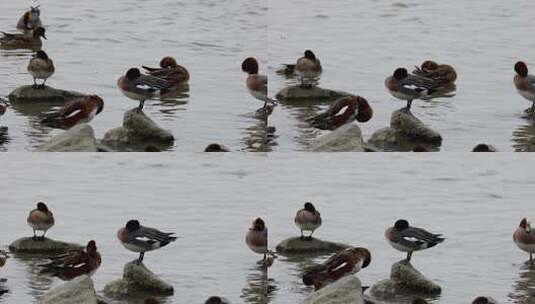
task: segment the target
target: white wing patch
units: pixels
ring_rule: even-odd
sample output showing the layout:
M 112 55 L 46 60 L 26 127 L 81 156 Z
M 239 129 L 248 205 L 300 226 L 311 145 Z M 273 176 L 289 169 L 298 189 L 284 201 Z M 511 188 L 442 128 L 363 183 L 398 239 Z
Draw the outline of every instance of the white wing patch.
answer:
M 422 89 L 422 88 L 416 85 L 412 84 L 405 84 L 407 85 L 403 85 L 403 87 L 409 89 L 413 90 Z
M 403 237 L 403 239 L 404 239 L 411 242 L 419 242 L 421 241 L 417 238 L 413 237 Z
M 66 118 L 69 118 L 74 116 L 80 113 L 82 111 L 79 109 L 69 114 Z
M 144 90 L 148 90 L 153 88 L 152 87 L 146 84 L 137 84 L 136 87 L 137 88 Z
M 341 115 L 347 110 L 349 106 L 345 105 L 347 106 L 345 106 L 338 111 L 335 115 L 336 116 Z

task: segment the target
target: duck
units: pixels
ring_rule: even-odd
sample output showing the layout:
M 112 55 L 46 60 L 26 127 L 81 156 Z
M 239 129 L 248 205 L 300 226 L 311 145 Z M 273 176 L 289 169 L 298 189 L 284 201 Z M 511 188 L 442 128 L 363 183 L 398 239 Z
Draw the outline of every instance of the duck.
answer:
M 65 253 L 47 258 L 50 262 L 38 265 L 42 268 L 41 273 L 49 273 L 62 279 L 69 280 L 82 275 L 87 275 L 92 276 L 97 270 L 100 267 L 102 260 L 101 256 L 97 249 L 96 243 L 94 240 L 90 240 L 87 244 L 85 249 L 71 250 Z
M 139 101 L 139 108 L 140 112 L 143 108 L 145 100 L 160 96 L 169 91 L 172 86 L 168 81 L 149 75 L 143 75 L 138 68 L 130 68 L 126 73 L 118 79 L 117 84 L 120 91 L 128 98 Z
M 209 144 L 204 150 L 204 152 L 230 152 L 230 150 L 226 147 L 223 145 L 216 143 L 211 143 L 213 144 Z
M 487 144 L 482 143 L 477 145 L 472 149 L 472 152 L 498 152 L 496 148 L 494 146 Z
M 535 252 L 535 231 L 533 231 L 531 227 L 530 222 L 527 218 L 523 218 L 520 223 L 518 227 L 514 232 L 513 237 L 514 242 L 518 248 L 530 254 L 530 263 L 533 264 L 533 255 Z
M 257 217 L 252 223 L 252 225 L 247 232 L 246 237 L 246 243 L 250 250 L 256 253 L 263 255 L 263 262 L 267 261 L 267 257 L 268 251 L 267 247 L 268 243 L 268 230 L 263 219 Z
M 393 227 L 388 228 L 385 232 L 385 237 L 389 244 L 395 249 L 402 252 L 407 252 L 406 262 L 409 263 L 413 252 L 431 248 L 441 243 L 446 239 L 442 237 L 442 234 L 436 234 L 428 232 L 424 229 L 410 226 L 408 220 L 400 219 L 395 222 Z
M 54 226 L 55 220 L 53 214 L 49 209 L 47 205 L 43 202 L 38 202 L 36 205 L 36 209 L 31 210 L 27 218 L 27 222 L 29 226 L 33 229 L 33 241 L 45 241 L 45 236 L 48 230 Z M 36 231 L 41 231 L 43 232 L 42 236 L 37 236 Z
M 32 34 L 29 36 L 25 34 L 17 34 L 1 32 L 4 36 L 0 38 L 0 46 L 4 48 L 11 49 L 41 49 L 42 45 L 41 37 L 47 40 L 45 33 L 45 28 L 41 27 L 38 27 L 32 30 Z
M 309 81 L 317 79 L 322 73 L 322 68 L 320 60 L 316 56 L 313 51 L 309 50 L 305 50 L 303 57 L 298 58 L 294 67 L 295 72 L 299 77 L 301 81 L 301 87 L 311 87 L 313 82 Z
M 0 250 L 0 267 L 3 267 L 5 265 L 6 261 L 9 257 L 8 253 L 2 250 Z
M 139 253 L 139 257 L 136 262 L 139 266 L 143 261 L 145 252 L 156 250 L 166 246 L 177 239 L 174 232 L 169 233 L 160 231 L 154 228 L 142 226 L 138 220 L 132 219 L 127 222 L 126 225 L 118 230 L 117 236 L 122 245 L 128 250 Z
M 413 75 L 409 75 L 407 69 L 403 68 L 397 68 L 394 72 L 392 76 L 388 76 L 385 80 L 385 86 L 391 95 L 399 99 L 407 101 L 407 105 L 404 111 L 409 112 L 413 100 L 418 99 L 428 99 L 433 92 L 437 89 L 437 84 L 430 79 L 424 77 Z
M 218 296 L 211 296 L 203 303 L 206 304 L 230 304 L 231 302 L 225 298 Z
M 58 110 L 47 114 L 45 116 L 41 121 L 42 124 L 53 128 L 68 129 L 80 123 L 85 123 L 90 121 L 97 115 L 102 112 L 104 104 L 103 99 L 96 95 L 90 95 L 83 99 L 69 102 Z
M 35 56 L 31 58 L 28 64 L 27 69 L 29 73 L 33 78 L 34 88 L 44 88 L 47 79 L 53 75 L 55 71 L 55 67 L 53 61 L 49 57 L 45 51 L 40 50 L 36 52 Z M 43 79 L 43 83 L 37 86 L 36 79 Z
M 530 110 L 531 114 L 535 114 L 535 76 L 528 74 L 528 68 L 526 63 L 522 61 L 519 61 L 515 63 L 514 69 L 516 73 L 513 80 L 515 87 L 520 95 L 526 99 L 532 102 L 532 106 Z
M 0 116 L 4 115 L 7 109 L 7 104 L 2 101 L 0 101 Z
M 369 266 L 371 262 L 371 254 L 369 250 L 362 247 L 352 247 L 343 250 L 335 254 L 323 263 L 319 265 L 308 268 L 303 275 L 303 283 L 308 286 L 314 285 L 316 291 L 320 289 L 329 283 L 333 282 L 347 275 L 357 273 L 361 270 Z
M 494 299 L 490 297 L 484 296 L 480 296 L 476 298 L 472 301 L 472 304 L 498 304 L 498 302 Z
M 358 96 L 349 96 L 341 98 L 336 101 L 323 113 L 308 119 L 307 122 L 313 127 L 322 130 L 334 130 L 345 124 L 350 123 L 355 119 L 359 122 L 367 122 L 373 117 L 373 111 L 367 100 L 365 98 Z
M 36 28 L 41 27 L 42 27 L 42 23 L 40 19 L 40 8 L 39 10 L 40 4 L 35 7 L 31 6 L 30 9 L 23 14 L 18 21 L 16 27 L 19 31 L 20 30 L 25 33 L 31 31 Z
M 253 57 L 247 57 L 242 63 L 242 71 L 248 74 L 246 81 L 246 86 L 250 94 L 257 99 L 264 102 L 264 106 L 260 109 L 264 109 L 270 104 L 276 104 L 276 101 L 268 97 L 268 79 L 266 75 L 258 74 L 259 70 L 259 65 L 257 60 Z
M 439 64 L 436 62 L 431 60 L 427 60 L 422 63 L 420 67 L 416 66 L 412 73 L 413 74 L 418 76 L 425 77 L 431 79 L 436 82 L 440 86 L 445 86 L 454 84 L 457 78 L 457 74 L 455 70 L 451 65 L 443 64 Z
M 141 67 L 146 70 L 148 74 L 165 80 L 171 84 L 176 86 L 185 83 L 190 79 L 190 75 L 188 71 L 184 66 L 178 65 L 175 59 L 170 56 L 166 56 L 161 59 L 160 64 L 160 68 L 153 68 L 145 66 Z
M 321 226 L 322 222 L 321 215 L 319 212 L 311 202 L 306 202 L 303 209 L 298 210 L 295 216 L 294 222 L 301 232 L 301 240 L 312 240 L 312 236 L 315 230 Z M 307 237 L 304 236 L 304 231 L 311 231 L 310 235 Z

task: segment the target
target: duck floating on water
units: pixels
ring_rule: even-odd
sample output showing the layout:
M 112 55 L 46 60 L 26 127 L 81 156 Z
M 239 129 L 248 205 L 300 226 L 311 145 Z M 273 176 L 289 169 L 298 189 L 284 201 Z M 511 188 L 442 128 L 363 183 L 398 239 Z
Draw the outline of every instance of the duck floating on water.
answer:
M 31 58 L 27 67 L 28 72 L 33 78 L 34 88 L 44 88 L 47 79 L 53 75 L 55 71 L 55 67 L 53 61 L 49 57 L 45 51 L 40 50 L 36 52 L 35 56 Z M 41 85 L 37 85 L 36 79 L 42 79 L 43 83 Z
M 136 262 L 139 266 L 143 260 L 145 252 L 156 250 L 161 248 L 176 240 L 177 238 L 174 232 L 169 233 L 163 232 L 153 228 L 141 226 L 138 220 L 129 220 L 124 227 L 120 228 L 117 234 L 118 239 L 125 248 L 131 251 L 139 253 L 139 257 Z
M 5 49 L 24 49 L 39 50 L 42 46 L 41 37 L 46 40 L 45 29 L 42 27 L 38 27 L 33 29 L 31 35 L 21 34 L 17 34 L 2 32 L 3 36 L 4 37 L 0 37 L 0 46 Z
M 141 66 L 149 73 L 147 74 L 163 79 L 167 81 L 171 84 L 175 86 L 186 83 L 190 79 L 190 75 L 187 69 L 183 66 L 177 64 L 176 60 L 173 57 L 167 56 L 162 58 L 160 62 L 160 68 L 153 68 L 145 66 Z
M 217 296 L 211 296 L 213 297 L 209 297 L 204 303 L 205 304 L 231 304 L 231 302 L 225 298 Z
M 407 253 L 406 261 L 410 262 L 413 252 L 431 248 L 441 243 L 446 239 L 439 234 L 430 233 L 424 229 L 410 226 L 408 221 L 401 219 L 396 221 L 394 226 L 389 228 L 385 232 L 385 237 L 390 245 L 396 250 Z
M 50 228 L 54 226 L 55 220 L 53 214 L 49 209 L 47 205 L 43 202 L 38 202 L 36 207 L 36 209 L 31 210 L 27 218 L 27 222 L 29 226 L 33 229 L 33 239 L 37 241 L 38 240 L 43 241 L 45 240 L 45 236 L 47 232 Z M 42 236 L 37 236 L 36 231 L 43 231 Z
M 84 274 L 90 276 L 94 274 L 100 266 L 102 261 L 101 256 L 97 249 L 96 242 L 92 240 L 87 243 L 87 244 L 85 249 L 71 250 L 63 254 L 57 255 L 49 258 L 49 262 L 44 264 L 38 265 L 43 268 L 41 273 L 49 273 L 62 279 L 69 280 Z
M 311 118 L 307 120 L 313 127 L 323 130 L 334 130 L 347 123 L 351 122 L 355 119 L 360 122 L 367 122 L 373 117 L 373 111 L 367 100 L 365 98 L 358 96 L 348 96 L 337 100 L 330 106 L 328 110 L 323 113 Z
M 57 111 L 51 113 L 47 113 L 41 121 L 42 124 L 53 128 L 68 129 L 80 123 L 85 123 L 90 121 L 103 110 L 104 104 L 103 99 L 96 95 L 90 95 L 81 100 L 73 101 L 68 103 Z

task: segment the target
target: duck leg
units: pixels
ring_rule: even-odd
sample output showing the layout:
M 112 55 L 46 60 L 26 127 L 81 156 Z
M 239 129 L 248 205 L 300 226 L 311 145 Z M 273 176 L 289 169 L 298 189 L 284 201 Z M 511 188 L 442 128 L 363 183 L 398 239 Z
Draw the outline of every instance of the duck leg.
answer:
M 34 77 L 33 76 L 33 81 L 34 85 L 33 83 L 33 87 L 35 90 L 38 86 L 36 82 L 36 78 Z
M 145 100 L 141 100 L 139 104 L 139 108 L 138 106 L 139 111 L 142 111 L 143 109 Z
M 144 252 L 140 252 L 140 253 L 139 257 L 137 261 L 137 265 L 141 265 L 144 257 Z
M 535 101 L 532 102 L 531 113 L 532 115 L 535 114 Z
M 303 240 L 304 240 L 305 236 L 304 235 L 303 230 L 301 230 L 301 235 L 300 239 Z
M 33 235 L 32 239 L 35 241 L 38 239 L 36 234 L 36 230 L 34 228 L 33 230 Z
M 409 262 L 410 262 L 410 261 L 412 257 L 412 252 L 408 252 L 407 255 L 406 261 Z
M 47 230 L 44 230 L 42 236 L 40 238 L 41 241 L 44 241 L 45 240 L 45 236 L 47 232 Z
M 47 79 L 45 78 L 43 82 L 40 87 L 43 89 L 45 88 L 45 84 Z
M 530 253 L 530 264 L 533 265 L 533 255 L 534 254 Z
M 410 109 L 412 104 L 412 100 L 408 100 L 407 103 L 407 105 L 405 109 L 406 112 L 410 112 Z

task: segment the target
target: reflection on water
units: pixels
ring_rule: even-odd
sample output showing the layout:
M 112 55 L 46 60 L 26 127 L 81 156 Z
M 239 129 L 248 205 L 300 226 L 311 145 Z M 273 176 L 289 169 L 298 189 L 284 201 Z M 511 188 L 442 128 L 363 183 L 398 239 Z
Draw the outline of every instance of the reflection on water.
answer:
M 513 131 L 513 139 L 515 151 L 520 152 L 524 152 L 528 151 L 528 146 L 533 144 L 533 142 L 529 143 L 531 142 L 535 136 L 535 121 L 528 121 L 528 124 L 520 125 L 517 129 Z
M 44 275 L 40 273 L 42 269 L 39 265 L 47 262 L 46 257 L 38 255 L 18 255 L 14 255 L 14 262 L 18 263 L 21 267 L 25 268 L 25 273 L 26 285 L 29 291 L 29 294 L 34 298 L 38 298 L 42 296 L 46 291 L 50 289 L 53 283 L 54 279 L 48 275 Z
M 241 298 L 247 303 L 263 303 L 261 304 L 268 303 L 268 271 L 264 266 L 260 265 L 256 267 L 249 269 L 249 273 L 247 274 L 246 281 L 247 286 L 242 289 L 242 293 Z
M 512 303 L 519 304 L 535 304 L 535 266 L 528 261 L 520 266 L 518 278 L 512 285 L 513 291 L 509 295 L 509 297 L 512 301 Z

